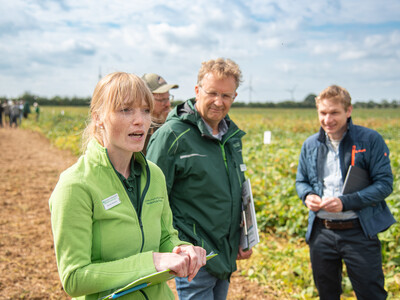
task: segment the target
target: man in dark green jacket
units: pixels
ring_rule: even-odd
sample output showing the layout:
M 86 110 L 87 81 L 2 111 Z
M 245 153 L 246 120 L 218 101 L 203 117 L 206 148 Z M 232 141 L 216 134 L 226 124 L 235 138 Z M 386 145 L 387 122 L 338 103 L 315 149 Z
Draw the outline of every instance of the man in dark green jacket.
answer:
M 147 149 L 147 158 L 157 164 L 165 174 L 170 203 L 174 218 L 174 226 L 179 232 L 180 239 L 204 247 L 208 253 L 213 251 L 219 255 L 208 262 L 190 283 L 185 277 L 175 281 L 180 299 L 226 299 L 230 276 L 236 269 L 236 259 L 248 259 L 252 252 L 239 250 L 241 199 L 241 186 L 245 179 L 244 174 L 246 168 L 243 163 L 241 139 L 245 133 L 239 129 L 227 114 L 237 94 L 236 91 L 241 81 L 241 71 L 236 63 L 228 59 L 220 58 L 202 63 L 195 89 L 196 97 L 177 106 L 169 115 L 164 125 L 152 136 Z

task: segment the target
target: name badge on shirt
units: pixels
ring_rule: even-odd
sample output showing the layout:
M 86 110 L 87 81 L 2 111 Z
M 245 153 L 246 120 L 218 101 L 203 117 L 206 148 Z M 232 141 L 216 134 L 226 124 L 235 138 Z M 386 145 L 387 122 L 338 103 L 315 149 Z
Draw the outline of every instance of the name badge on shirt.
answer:
M 107 210 L 121 203 L 121 202 L 119 198 L 118 194 L 115 194 L 103 200 L 102 201 L 103 205 L 105 209 L 106 210 Z
M 245 172 L 247 169 L 246 165 L 244 164 L 240 164 L 240 168 L 241 172 Z

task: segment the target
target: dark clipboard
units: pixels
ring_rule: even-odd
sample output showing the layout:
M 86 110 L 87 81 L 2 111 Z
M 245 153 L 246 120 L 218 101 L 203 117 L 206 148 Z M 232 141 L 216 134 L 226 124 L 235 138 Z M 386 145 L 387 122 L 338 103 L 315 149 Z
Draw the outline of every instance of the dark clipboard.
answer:
M 354 166 L 350 165 L 344 183 L 342 193 L 343 195 L 353 193 L 361 190 L 365 188 L 371 184 L 371 180 L 370 180 L 368 171 L 364 169 Z

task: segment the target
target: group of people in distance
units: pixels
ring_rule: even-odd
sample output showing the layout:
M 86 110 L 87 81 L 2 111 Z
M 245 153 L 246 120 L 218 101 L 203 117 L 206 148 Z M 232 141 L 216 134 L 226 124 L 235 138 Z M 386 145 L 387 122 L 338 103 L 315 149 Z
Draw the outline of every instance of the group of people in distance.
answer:
M 7 100 L 3 102 L 0 99 L 0 127 L 4 127 L 8 126 L 11 128 L 15 128 L 22 124 L 22 118 L 27 119 L 31 111 L 29 102 L 21 100 Z M 36 121 L 38 121 L 40 110 L 37 102 L 34 102 L 33 104 L 36 117 Z
M 246 168 L 242 155 L 242 137 L 246 134 L 227 116 L 242 78 L 239 66 L 230 59 L 219 58 L 202 63 L 194 90 L 196 96 L 171 109 L 171 89 L 178 88 L 177 84 L 168 84 L 161 76 L 151 73 L 142 76 L 121 72 L 112 73 L 99 80 L 93 94 L 90 109 L 91 120 L 84 132 L 84 153 L 75 164 L 62 173 L 49 201 L 57 264 L 59 273 L 64 290 L 71 296 L 81 299 L 100 299 L 132 281 L 155 272 L 170 269 L 176 276 L 176 289 L 180 299 L 226 299 L 231 275 L 236 269 L 236 260 L 250 258 L 252 249 L 245 251 L 239 246 L 241 217 L 241 187 L 245 179 Z M 392 191 L 393 178 L 389 158 L 389 150 L 381 136 L 376 131 L 355 125 L 351 121 L 352 106 L 349 92 L 338 86 L 330 86 L 315 99 L 321 128 L 320 132 L 307 139 L 302 147 L 296 181 L 297 191 L 310 213 L 307 235 L 314 279 L 321 299 L 340 299 L 342 266 L 344 261 L 358 299 L 386 299 L 380 244 L 377 234 L 395 222 L 384 200 Z M 354 193 L 341 195 L 343 180 L 350 165 L 355 165 L 368 171 L 372 183 L 366 188 Z M 124 295 L 120 299 L 174 299 L 174 295 L 164 281 Z M 219 254 L 206 263 L 206 255 L 211 253 Z

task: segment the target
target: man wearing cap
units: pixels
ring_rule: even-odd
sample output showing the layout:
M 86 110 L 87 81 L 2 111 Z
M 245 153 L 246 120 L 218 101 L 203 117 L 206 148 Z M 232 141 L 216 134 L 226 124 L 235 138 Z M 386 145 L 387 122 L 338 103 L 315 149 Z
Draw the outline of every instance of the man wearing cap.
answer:
M 169 92 L 170 89 L 175 89 L 180 86 L 176 84 L 167 84 L 163 77 L 154 73 L 147 73 L 142 76 L 142 78 L 145 82 L 152 93 L 154 98 L 154 106 L 152 116 L 152 124 L 147 135 L 145 144 L 142 152 L 146 155 L 146 150 L 148 142 L 151 136 L 166 120 L 167 116 L 171 109 L 171 103 L 173 100 L 173 96 Z

